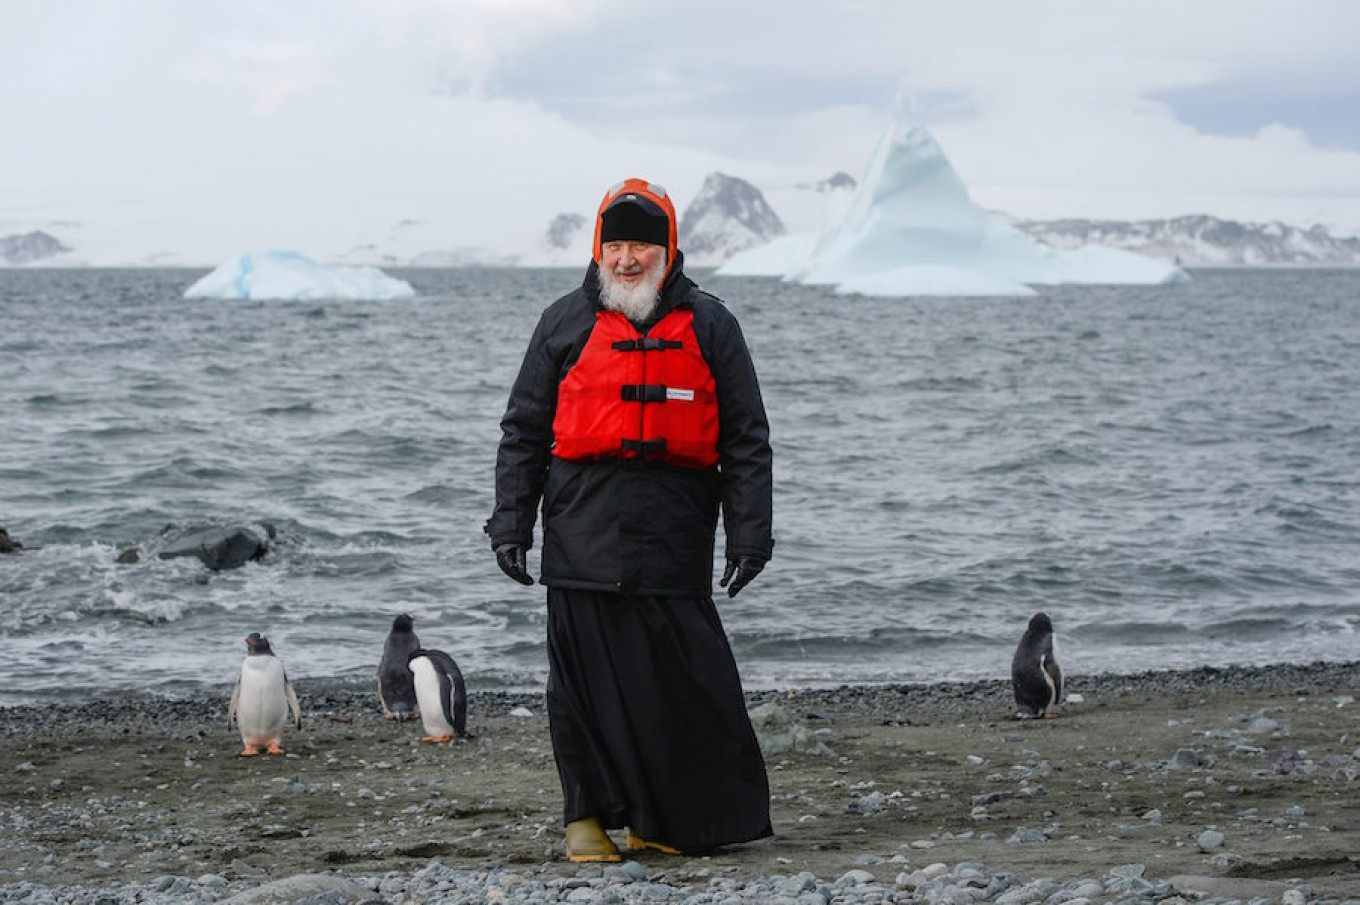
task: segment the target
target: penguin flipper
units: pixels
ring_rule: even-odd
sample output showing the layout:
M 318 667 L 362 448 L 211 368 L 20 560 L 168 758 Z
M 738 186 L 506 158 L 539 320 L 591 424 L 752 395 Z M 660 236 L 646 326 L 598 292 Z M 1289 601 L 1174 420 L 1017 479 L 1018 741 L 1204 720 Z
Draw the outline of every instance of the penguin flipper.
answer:
M 241 691 L 241 684 L 238 679 L 230 700 L 227 717 L 228 728 L 230 730 L 236 717 L 239 706 Z
M 465 682 L 460 670 L 455 666 L 452 677 L 453 685 L 453 717 L 452 724 L 458 738 L 462 739 L 470 737 L 466 731 L 467 697 Z
M 437 667 L 440 678 L 441 702 L 445 716 L 453 727 L 457 737 L 461 739 L 469 737 L 466 730 L 467 695 L 464 678 L 454 659 L 445 652 L 435 650 L 426 653 Z
M 294 725 L 297 730 L 301 730 L 302 726 L 302 716 L 299 701 L 293 687 L 285 675 L 284 682 L 285 692 L 289 707 L 294 719 Z

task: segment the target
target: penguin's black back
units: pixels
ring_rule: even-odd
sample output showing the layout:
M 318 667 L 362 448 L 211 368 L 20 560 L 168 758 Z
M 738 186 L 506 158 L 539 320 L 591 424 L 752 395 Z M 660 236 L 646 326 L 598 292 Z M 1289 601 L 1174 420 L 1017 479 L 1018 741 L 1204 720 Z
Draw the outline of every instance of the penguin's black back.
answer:
M 415 712 L 417 708 L 413 679 L 408 667 L 409 656 L 420 647 L 419 640 L 413 630 L 413 618 L 404 614 L 396 617 L 385 643 L 378 671 L 380 695 L 385 707 L 399 717 Z
M 1015 651 L 1012 663 L 1012 683 L 1019 716 L 1039 716 L 1058 703 L 1056 699 L 1060 691 L 1060 679 L 1056 687 L 1051 687 L 1046 677 L 1046 665 L 1050 670 L 1049 677 L 1058 674 L 1053 643 L 1053 631 L 1051 619 L 1043 612 L 1033 615 Z

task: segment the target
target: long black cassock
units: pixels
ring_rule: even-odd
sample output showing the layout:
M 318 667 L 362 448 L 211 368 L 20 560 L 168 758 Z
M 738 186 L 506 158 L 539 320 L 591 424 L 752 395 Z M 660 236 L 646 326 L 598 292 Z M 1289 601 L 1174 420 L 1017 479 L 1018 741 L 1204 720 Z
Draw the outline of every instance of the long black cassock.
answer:
M 596 815 L 607 829 L 629 826 L 635 834 L 691 853 L 770 836 L 769 788 L 763 759 L 747 713 L 736 665 L 712 598 L 657 598 L 555 588 L 548 591 L 548 710 L 555 755 L 564 793 L 566 822 Z
M 496 508 L 486 527 L 493 547 L 508 543 L 531 547 L 539 502 L 543 511 L 542 582 L 548 586 L 548 707 L 555 755 L 563 787 L 565 822 L 595 815 L 606 828 L 630 827 L 636 835 L 691 852 L 770 835 L 769 792 L 764 764 L 745 706 L 737 667 L 712 597 L 715 534 L 721 509 L 726 557 L 754 556 L 767 561 L 772 553 L 772 472 L 768 424 L 750 354 L 736 320 L 719 300 L 699 290 L 682 272 L 683 256 L 678 255 L 651 323 L 677 308 L 692 312 L 694 337 L 713 375 L 719 411 L 718 468 L 691 468 L 634 459 L 571 461 L 552 455 L 557 390 L 594 330 L 600 308 L 594 263 L 581 287 L 549 306 L 540 319 L 511 392 L 496 467 Z

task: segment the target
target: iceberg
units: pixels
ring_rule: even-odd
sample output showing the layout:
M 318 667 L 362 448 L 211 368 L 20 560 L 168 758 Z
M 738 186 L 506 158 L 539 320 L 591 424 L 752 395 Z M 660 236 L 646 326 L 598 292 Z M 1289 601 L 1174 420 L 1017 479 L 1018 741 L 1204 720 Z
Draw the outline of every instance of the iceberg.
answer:
M 716 271 L 719 276 L 783 276 L 788 273 L 801 261 L 808 257 L 817 244 L 818 234 L 814 232 L 799 232 L 785 235 L 766 243 L 735 254 L 724 262 Z
M 367 266 L 329 266 L 318 263 L 297 252 L 273 250 L 245 253 L 221 265 L 189 287 L 183 295 L 189 299 L 299 300 L 329 299 L 362 300 L 406 299 L 415 297 L 414 289 L 404 281 L 390 277 L 376 268 Z
M 977 297 L 988 296 L 1021 297 L 1037 295 L 1036 291 L 1025 284 L 995 277 L 976 271 L 950 265 L 910 265 L 905 267 L 850 278 L 837 284 L 834 291 L 839 295 L 854 294 L 891 297 L 902 296 L 962 296 Z
M 1033 295 L 1032 285 L 1071 283 L 1108 284 L 1160 284 L 1186 281 L 1190 278 L 1174 265 L 1131 252 L 1096 246 L 1065 250 L 1043 245 L 977 205 L 932 135 L 912 117 L 906 104 L 900 102 L 898 112 L 875 146 L 865 173 L 841 217 L 821 233 L 793 234 L 733 256 L 715 271 L 720 276 L 779 276 L 788 281 L 834 287 L 838 293 L 884 296 L 931 295 Z

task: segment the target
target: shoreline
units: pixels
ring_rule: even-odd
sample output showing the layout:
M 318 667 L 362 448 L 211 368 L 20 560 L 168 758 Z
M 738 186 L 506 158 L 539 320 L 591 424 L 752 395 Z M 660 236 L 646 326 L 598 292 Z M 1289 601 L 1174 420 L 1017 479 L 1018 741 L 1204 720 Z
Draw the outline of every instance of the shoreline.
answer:
M 722 901 L 758 887 L 795 901 L 848 901 L 851 887 L 878 901 L 912 901 L 944 888 L 990 890 L 980 900 L 1026 904 L 1068 889 L 1068 899 L 1191 898 L 1212 902 L 1300 894 L 1303 902 L 1360 899 L 1360 660 L 1074 676 L 1056 721 L 1014 721 L 1009 683 L 1002 680 L 747 691 L 748 706 L 773 715 L 766 734 L 793 749 L 767 752 L 775 837 L 689 859 L 647 853 L 622 866 L 572 865 L 562 859 L 560 795 L 540 693 L 474 691 L 469 694 L 469 744 L 421 745 L 419 726 L 385 723 L 372 684 L 332 679 L 299 680 L 305 726 L 284 736 L 285 757 L 244 759 L 224 717 L 230 688 L 174 699 L 122 692 L 82 701 L 0 708 L 0 902 L 47 890 L 55 901 L 75 900 L 92 890 L 117 890 L 116 901 L 220 901 L 318 874 L 363 888 L 374 901 L 423 901 L 422 882 L 466 883 L 510 901 L 555 901 L 581 889 L 612 892 L 616 901 Z

